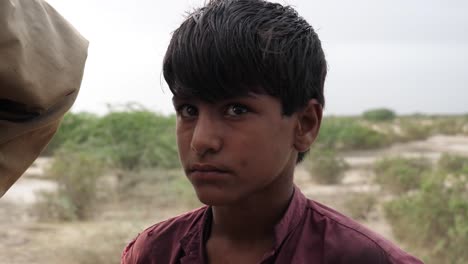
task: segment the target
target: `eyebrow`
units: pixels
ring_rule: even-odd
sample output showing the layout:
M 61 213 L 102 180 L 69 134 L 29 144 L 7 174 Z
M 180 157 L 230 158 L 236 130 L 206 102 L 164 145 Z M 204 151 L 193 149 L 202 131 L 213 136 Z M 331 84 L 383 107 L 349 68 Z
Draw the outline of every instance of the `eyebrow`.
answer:
M 227 101 L 227 102 L 244 99 L 257 99 L 260 94 L 249 92 L 248 94 L 235 96 L 218 100 L 215 102 L 209 102 L 207 103 L 213 104 L 222 103 Z M 179 96 L 173 95 L 172 99 L 172 103 L 174 107 L 176 107 L 180 104 L 185 101 L 189 101 L 193 102 L 194 100 L 199 102 L 204 100 L 194 96 Z
M 258 94 L 250 92 L 244 95 L 241 95 L 220 99 L 223 100 L 239 99 L 247 97 L 248 98 L 254 98 L 252 99 L 258 98 Z M 172 98 L 172 102 L 175 103 L 179 101 L 188 100 L 203 100 L 197 97 L 190 96 L 184 97 L 186 96 L 179 96 L 173 95 Z
M 173 105 L 175 105 L 181 101 L 188 100 L 192 100 L 196 98 L 192 97 L 184 97 L 178 96 L 174 96 L 173 95 L 172 100 Z

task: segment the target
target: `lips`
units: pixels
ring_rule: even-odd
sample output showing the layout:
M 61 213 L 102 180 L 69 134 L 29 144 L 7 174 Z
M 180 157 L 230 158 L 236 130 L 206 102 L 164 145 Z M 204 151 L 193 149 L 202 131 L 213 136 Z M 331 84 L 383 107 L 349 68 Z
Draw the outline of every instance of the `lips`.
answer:
M 189 165 L 188 176 L 193 179 L 191 180 L 200 181 L 207 181 L 218 180 L 224 177 L 228 172 L 229 174 L 229 170 L 224 167 L 211 164 L 194 164 L 190 166 Z
M 193 164 L 195 165 L 190 166 L 189 172 L 199 171 L 202 172 L 227 172 L 227 170 L 226 169 L 219 166 L 217 166 L 209 164 Z

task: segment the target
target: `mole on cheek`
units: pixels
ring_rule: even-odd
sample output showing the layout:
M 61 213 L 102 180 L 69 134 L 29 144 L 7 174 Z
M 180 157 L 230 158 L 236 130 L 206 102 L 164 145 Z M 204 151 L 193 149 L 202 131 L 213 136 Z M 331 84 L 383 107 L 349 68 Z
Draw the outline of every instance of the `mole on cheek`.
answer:
M 240 162 L 241 167 L 247 167 L 248 163 L 248 160 L 241 160 L 241 164 Z

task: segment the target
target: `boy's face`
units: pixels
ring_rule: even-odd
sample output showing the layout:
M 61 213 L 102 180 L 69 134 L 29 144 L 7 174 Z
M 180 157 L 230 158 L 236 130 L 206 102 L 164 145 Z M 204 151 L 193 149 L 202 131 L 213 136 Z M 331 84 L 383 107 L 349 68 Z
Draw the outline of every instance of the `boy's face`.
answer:
M 183 99 L 174 97 L 173 101 L 177 112 L 177 141 L 181 163 L 201 202 L 210 205 L 228 205 L 247 200 L 269 190 L 278 188 L 268 188 L 275 184 L 280 188 L 290 188 L 286 182 L 292 178 L 297 156 L 294 144 L 295 131 L 297 126 L 297 115 L 283 116 L 280 100 L 267 95 L 251 94 L 243 97 L 223 100 L 213 104 L 194 99 Z

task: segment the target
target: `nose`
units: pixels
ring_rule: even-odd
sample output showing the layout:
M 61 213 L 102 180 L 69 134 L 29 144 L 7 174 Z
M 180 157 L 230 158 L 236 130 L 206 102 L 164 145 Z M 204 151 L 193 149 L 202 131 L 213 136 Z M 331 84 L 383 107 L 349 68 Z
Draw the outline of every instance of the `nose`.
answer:
M 215 119 L 209 116 L 199 115 L 193 132 L 191 143 L 191 148 L 198 156 L 202 157 L 208 154 L 213 154 L 218 152 L 222 147 L 222 133 Z

